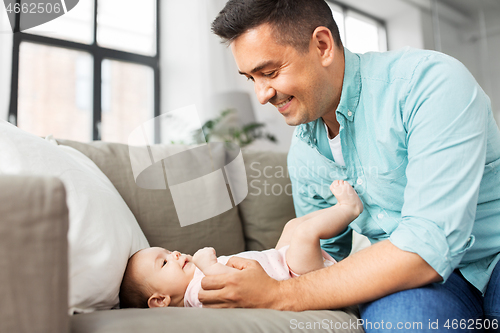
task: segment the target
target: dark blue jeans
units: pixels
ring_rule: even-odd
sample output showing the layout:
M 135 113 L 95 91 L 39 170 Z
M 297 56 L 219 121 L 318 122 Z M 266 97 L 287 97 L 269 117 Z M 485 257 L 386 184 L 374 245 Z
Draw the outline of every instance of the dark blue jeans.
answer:
M 420 333 L 427 332 L 500 332 L 500 263 L 495 267 L 484 298 L 479 291 L 464 279 L 457 269 L 443 285 L 435 283 L 419 288 L 407 290 L 390 295 L 378 300 L 361 305 L 360 311 L 366 333 L 377 332 L 416 332 Z

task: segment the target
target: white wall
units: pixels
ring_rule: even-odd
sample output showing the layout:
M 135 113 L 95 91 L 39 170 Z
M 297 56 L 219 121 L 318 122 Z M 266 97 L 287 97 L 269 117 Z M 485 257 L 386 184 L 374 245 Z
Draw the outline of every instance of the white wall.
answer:
M 210 26 L 208 10 L 209 4 L 215 1 L 186 0 L 184 1 L 167 1 L 162 3 L 162 34 L 161 55 L 162 85 L 162 108 L 163 113 L 194 103 L 202 112 L 207 102 L 209 95 L 231 84 L 232 78 L 226 74 L 230 68 L 221 68 L 220 61 L 210 54 L 214 41 L 210 34 Z
M 439 26 L 441 45 L 440 51 L 454 57 L 463 63 L 469 70 L 490 98 L 492 103 L 492 107 L 497 123 L 500 124 L 500 63 L 498 54 L 500 54 L 500 27 L 499 12 L 488 12 L 484 14 L 488 32 L 486 42 L 481 35 L 478 16 L 474 13 L 471 14 L 471 20 L 462 24 L 457 24 L 441 18 L 439 21 Z M 435 44 L 431 14 L 426 12 L 422 12 L 422 24 L 425 48 L 430 49 L 436 49 Z
M 490 77 L 490 82 L 488 94 L 492 100 L 493 111 L 495 112 L 496 120 L 498 125 L 500 126 L 500 63 L 499 59 L 500 49 L 500 34 L 495 34 L 497 35 L 489 37 L 488 42 L 488 65 L 485 67 L 489 69 Z
M 266 141 L 256 143 L 254 148 L 283 151 L 287 151 L 290 145 L 293 128 L 286 124 L 277 110 L 269 105 L 261 106 L 254 95 L 253 84 L 240 75 L 231 52 L 225 45 L 221 44 L 219 38 L 211 33 L 210 28 L 211 23 L 225 4 L 225 0 L 185 0 L 183 1 L 167 1 L 162 4 L 162 40 L 161 51 L 162 91 L 162 114 L 188 105 L 195 104 L 202 118 L 202 122 L 215 116 L 214 112 L 208 108 L 210 98 L 214 94 L 232 90 L 242 90 L 250 93 L 257 121 L 267 124 L 266 129 L 278 138 L 279 144 L 275 145 Z
M 10 99 L 11 71 L 12 47 L 12 41 L 13 35 L 4 6 L 0 3 L 0 119 L 7 120 L 8 116 L 8 111 Z
M 424 48 L 427 49 L 436 50 L 447 54 L 460 60 L 469 70 L 477 78 L 480 73 L 480 65 L 477 59 L 477 49 L 471 43 L 467 43 L 464 41 L 463 34 L 464 30 L 459 26 L 443 19 L 439 21 L 439 29 L 440 33 L 441 49 L 439 50 L 435 40 L 435 35 L 433 29 L 434 24 L 430 13 L 424 12 L 421 13 L 423 34 L 424 38 Z
M 492 12 L 485 12 L 486 29 L 487 35 L 486 42 L 481 38 L 479 32 L 476 36 L 480 37 L 475 43 L 473 47 L 479 50 L 480 55 L 481 71 L 482 74 L 479 80 L 483 87 L 491 98 L 493 110 L 495 113 L 497 123 L 500 127 L 500 44 L 500 11 Z M 486 47 L 485 53 L 482 53 L 483 47 Z M 467 37 L 467 32 L 465 34 Z
M 422 25 L 421 12 L 414 7 L 408 6 L 409 8 L 391 17 L 386 19 L 386 24 L 388 39 L 389 50 L 394 50 L 402 48 L 406 46 L 410 46 L 414 48 L 424 48 L 424 39 Z

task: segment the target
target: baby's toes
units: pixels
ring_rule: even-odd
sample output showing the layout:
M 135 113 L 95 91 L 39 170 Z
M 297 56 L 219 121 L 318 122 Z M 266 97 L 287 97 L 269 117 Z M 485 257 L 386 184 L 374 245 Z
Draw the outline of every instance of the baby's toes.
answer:
M 341 185 L 343 181 L 341 180 L 335 180 L 335 182 L 334 180 L 330 186 L 330 189 L 332 192 Z
M 331 192 L 337 197 L 338 196 L 343 195 L 344 192 L 345 194 L 345 188 L 344 181 L 340 180 L 337 180 L 333 182 L 330 187 Z M 346 183 L 348 184 L 347 181 Z

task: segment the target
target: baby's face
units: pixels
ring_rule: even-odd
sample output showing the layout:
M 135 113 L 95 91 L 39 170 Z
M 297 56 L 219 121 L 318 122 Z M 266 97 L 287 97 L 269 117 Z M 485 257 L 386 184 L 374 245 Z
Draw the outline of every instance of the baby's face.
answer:
M 141 281 L 151 292 L 151 294 L 157 293 L 161 295 L 167 295 L 174 299 L 178 299 L 183 297 L 188 285 L 192 279 L 196 268 L 190 255 L 182 254 L 177 251 L 171 252 L 165 249 L 157 247 L 143 249 L 137 253 L 132 267 L 133 273 L 137 278 L 137 281 Z

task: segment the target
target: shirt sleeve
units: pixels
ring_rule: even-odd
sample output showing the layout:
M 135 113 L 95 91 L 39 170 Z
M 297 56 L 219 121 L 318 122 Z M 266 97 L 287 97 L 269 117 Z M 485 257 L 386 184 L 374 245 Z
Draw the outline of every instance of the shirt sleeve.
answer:
M 475 236 L 471 235 L 475 217 L 480 183 L 483 175 L 486 155 L 487 129 L 488 112 L 490 112 L 489 100 L 468 71 L 461 63 L 447 56 L 436 53 L 420 61 L 409 83 L 402 116 L 407 133 L 407 143 L 408 165 L 406 170 L 407 184 L 405 188 L 401 222 L 391 235 L 390 240 L 394 245 L 403 250 L 417 253 L 441 275 L 444 282 L 459 264 L 464 254 L 473 244 Z
M 301 170 L 301 167 L 290 168 L 290 176 L 292 184 L 292 193 L 296 216 L 300 217 L 321 209 L 333 206 L 315 192 L 315 187 L 321 185 L 309 182 L 304 182 L 303 177 L 299 177 L 291 170 Z M 352 231 L 350 227 L 347 227 L 346 230 L 337 236 L 329 239 L 320 240 L 321 247 L 324 250 L 335 259 L 339 261 L 348 256 L 351 250 L 352 244 Z M 300 163 L 292 150 L 294 150 L 293 143 L 292 144 L 292 148 L 288 156 L 288 165 L 295 167 Z M 304 164 L 302 168 L 306 167 Z

